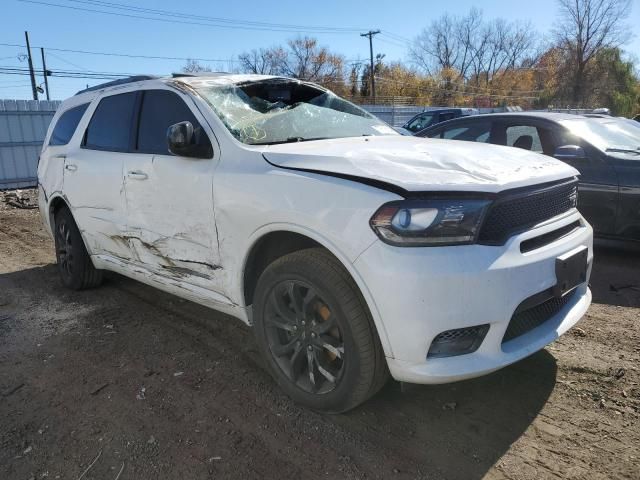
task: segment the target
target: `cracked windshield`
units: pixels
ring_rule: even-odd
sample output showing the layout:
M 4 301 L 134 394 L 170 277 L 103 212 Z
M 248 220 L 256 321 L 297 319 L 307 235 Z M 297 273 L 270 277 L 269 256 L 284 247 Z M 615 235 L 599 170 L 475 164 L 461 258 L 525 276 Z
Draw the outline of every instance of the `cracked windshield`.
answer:
M 264 145 L 334 138 L 382 135 L 397 135 L 394 130 L 364 110 L 326 90 L 301 82 L 286 80 L 275 81 L 270 79 L 265 81 L 251 82 L 228 85 L 202 85 L 195 87 L 212 107 L 228 129 L 241 142 L 252 145 Z

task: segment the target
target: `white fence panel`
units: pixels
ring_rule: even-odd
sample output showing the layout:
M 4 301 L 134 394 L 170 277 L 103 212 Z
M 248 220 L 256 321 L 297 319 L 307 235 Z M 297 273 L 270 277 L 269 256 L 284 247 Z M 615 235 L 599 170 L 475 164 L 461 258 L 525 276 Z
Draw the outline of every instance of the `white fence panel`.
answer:
M 37 185 L 37 167 L 39 153 L 50 122 L 60 103 L 59 101 L 0 100 L 0 189 L 9 189 L 31 187 Z

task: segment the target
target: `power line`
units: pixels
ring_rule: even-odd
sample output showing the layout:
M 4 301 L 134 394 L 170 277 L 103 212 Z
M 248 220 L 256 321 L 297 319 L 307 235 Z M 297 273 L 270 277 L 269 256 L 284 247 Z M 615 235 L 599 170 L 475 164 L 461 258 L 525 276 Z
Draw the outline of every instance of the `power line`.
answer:
M 89 12 L 121 17 L 131 18 L 155 21 L 167 23 L 193 25 L 232 29 L 283 32 L 306 33 L 306 32 L 340 34 L 350 34 L 358 30 L 355 29 L 342 30 L 335 27 L 315 27 L 309 26 L 296 28 L 286 27 L 268 26 L 252 26 L 247 22 L 236 24 L 227 23 L 219 21 L 192 21 L 175 19 L 176 14 L 169 12 L 162 14 L 172 18 L 152 17 L 145 15 L 138 15 L 123 13 L 119 11 L 115 12 L 82 7 L 74 5 L 65 5 L 35 0 L 18 0 L 19 2 L 35 4 L 67 9 L 84 11 Z M 119 7 L 108 7 L 110 8 L 127 11 L 130 7 L 125 6 Z
M 47 49 L 47 53 L 51 56 L 65 63 L 80 69 L 82 70 L 86 70 L 86 68 L 70 61 L 69 61 L 62 57 L 54 53 L 53 53 Z M 43 48 L 45 47 L 41 47 L 39 48 Z
M 227 62 L 231 61 L 235 63 L 239 60 L 209 59 L 211 58 L 183 57 L 157 56 L 158 55 L 138 55 L 121 53 L 109 52 L 92 51 L 69 49 L 57 48 L 42 46 L 34 46 L 34 48 L 44 48 L 48 51 L 52 50 L 52 51 L 72 53 L 92 55 L 113 56 L 119 57 L 152 59 L 165 60 L 192 60 L 210 62 Z M 26 48 L 27 45 L 7 43 L 0 43 L 1 46 Z
M 233 19 L 190 14 L 186 14 L 181 12 L 155 9 L 133 6 L 116 2 L 111 2 L 103 0 L 64 0 L 67 2 L 77 3 L 109 8 L 119 10 L 124 10 L 157 15 L 200 20 L 238 25 L 246 25 L 270 28 L 288 28 L 305 31 L 322 30 L 339 31 L 347 33 L 352 33 L 360 30 L 363 28 L 347 27 L 323 26 L 316 26 L 293 24 L 287 24 Z

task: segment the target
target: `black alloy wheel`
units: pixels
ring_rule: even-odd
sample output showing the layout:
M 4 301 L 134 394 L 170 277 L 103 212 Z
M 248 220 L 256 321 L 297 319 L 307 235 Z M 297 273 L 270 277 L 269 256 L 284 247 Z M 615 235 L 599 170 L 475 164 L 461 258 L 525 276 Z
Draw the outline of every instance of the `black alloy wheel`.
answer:
M 279 258 L 268 265 L 258 280 L 253 300 L 253 326 L 258 346 L 273 376 L 284 391 L 297 402 L 312 409 L 328 413 L 340 413 L 354 408 L 376 393 L 388 380 L 388 369 L 376 328 L 366 303 L 353 279 L 338 260 L 323 248 L 309 248 L 291 253 Z
M 335 389 L 342 376 L 346 360 L 344 344 L 339 326 L 330 308 L 313 287 L 300 281 L 290 280 L 279 283 L 271 291 L 265 313 L 266 334 L 269 341 L 269 347 L 278 365 L 294 384 L 306 392 L 324 394 Z

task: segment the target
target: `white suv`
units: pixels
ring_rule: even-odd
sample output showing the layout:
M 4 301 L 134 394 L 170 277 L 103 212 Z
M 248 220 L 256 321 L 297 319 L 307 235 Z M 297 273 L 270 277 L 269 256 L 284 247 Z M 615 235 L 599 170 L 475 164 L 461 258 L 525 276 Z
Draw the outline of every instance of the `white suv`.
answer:
M 62 104 L 49 129 L 39 161 L 40 208 L 45 223 L 54 235 L 59 269 L 64 285 L 77 289 L 98 286 L 104 270 L 111 270 L 229 314 L 253 326 L 259 347 L 277 382 L 296 401 L 321 411 L 338 412 L 355 407 L 379 390 L 390 374 L 398 381 L 420 383 L 444 383 L 482 375 L 526 357 L 556 339 L 581 318 L 592 300 L 588 285 L 592 255 L 592 230 L 576 209 L 576 170 L 558 161 L 520 149 L 401 136 L 367 112 L 316 85 L 288 78 L 221 74 L 203 76 L 135 77 L 84 90 Z

